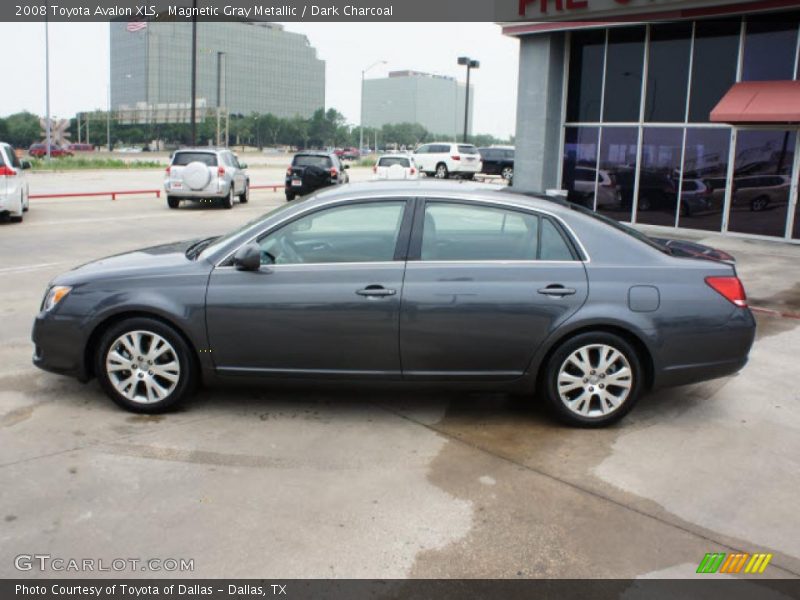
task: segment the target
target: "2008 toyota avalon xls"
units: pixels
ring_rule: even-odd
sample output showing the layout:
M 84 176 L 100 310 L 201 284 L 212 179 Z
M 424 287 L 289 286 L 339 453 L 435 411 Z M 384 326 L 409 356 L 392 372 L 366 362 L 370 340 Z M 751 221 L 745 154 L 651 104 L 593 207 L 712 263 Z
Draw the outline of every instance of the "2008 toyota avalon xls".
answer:
M 160 246 L 98 260 L 57 277 L 48 288 L 33 330 L 36 366 L 87 380 L 96 375 L 108 395 L 122 407 L 139 412 L 162 412 L 188 396 L 198 383 L 274 378 L 398 381 L 528 393 L 545 399 L 558 416 L 574 425 L 599 426 L 621 419 L 646 389 L 690 383 L 731 374 L 744 367 L 756 328 L 732 263 L 677 256 L 642 234 L 576 207 L 474 184 L 424 181 L 358 184 L 323 192 L 301 202 L 285 205 L 223 237 Z

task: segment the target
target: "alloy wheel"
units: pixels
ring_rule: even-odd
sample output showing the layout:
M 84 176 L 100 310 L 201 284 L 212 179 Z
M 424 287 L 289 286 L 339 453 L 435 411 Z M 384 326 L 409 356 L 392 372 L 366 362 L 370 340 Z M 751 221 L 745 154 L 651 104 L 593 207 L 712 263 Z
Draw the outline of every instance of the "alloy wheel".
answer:
M 110 382 L 117 392 L 130 401 L 142 404 L 151 404 L 165 399 L 174 391 L 181 377 L 180 363 L 174 347 L 163 337 L 151 331 L 137 330 L 124 333 L 111 344 L 106 355 L 105 368 Z
M 559 370 L 557 380 L 557 390 L 560 400 L 569 411 L 582 417 L 604 417 L 618 410 L 627 400 L 633 386 L 633 370 L 625 354 L 612 346 L 605 344 L 590 344 L 578 348 L 565 359 Z

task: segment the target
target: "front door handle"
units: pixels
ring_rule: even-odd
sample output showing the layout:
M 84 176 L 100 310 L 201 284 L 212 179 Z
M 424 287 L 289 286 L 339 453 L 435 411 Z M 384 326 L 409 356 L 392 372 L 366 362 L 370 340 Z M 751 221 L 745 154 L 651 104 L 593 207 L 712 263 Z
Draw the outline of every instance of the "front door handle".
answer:
M 380 285 L 370 285 L 365 288 L 356 291 L 356 294 L 367 297 L 381 297 L 392 296 L 396 294 L 396 290 L 392 289 L 385 288 Z
M 560 284 L 552 284 L 538 290 L 539 294 L 550 296 L 561 297 L 570 295 L 574 295 L 576 293 L 576 289 L 572 288 L 567 288 Z

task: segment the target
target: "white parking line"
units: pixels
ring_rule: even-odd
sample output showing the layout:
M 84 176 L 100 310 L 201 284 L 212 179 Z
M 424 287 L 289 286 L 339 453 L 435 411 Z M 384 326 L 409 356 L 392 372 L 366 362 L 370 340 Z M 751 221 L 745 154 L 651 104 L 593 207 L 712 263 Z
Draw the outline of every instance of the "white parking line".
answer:
M 31 265 L 27 265 L 14 267 L 0 268 L 0 273 L 8 273 L 29 271 L 41 269 L 53 266 L 65 264 L 64 262 L 53 262 L 51 263 L 40 263 Z

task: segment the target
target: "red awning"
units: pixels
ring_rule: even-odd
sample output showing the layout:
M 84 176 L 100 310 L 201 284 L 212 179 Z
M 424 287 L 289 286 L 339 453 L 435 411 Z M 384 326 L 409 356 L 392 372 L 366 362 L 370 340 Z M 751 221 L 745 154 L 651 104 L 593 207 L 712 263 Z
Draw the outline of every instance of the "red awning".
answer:
M 711 112 L 710 118 L 711 122 L 733 123 L 793 123 L 800 122 L 800 81 L 752 81 L 736 83 L 732 86 Z

